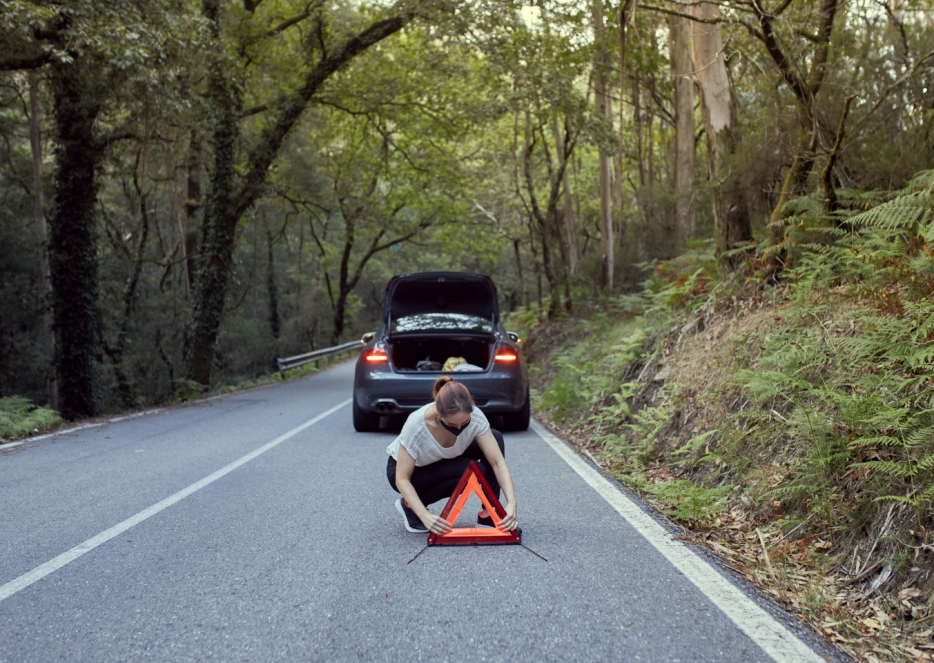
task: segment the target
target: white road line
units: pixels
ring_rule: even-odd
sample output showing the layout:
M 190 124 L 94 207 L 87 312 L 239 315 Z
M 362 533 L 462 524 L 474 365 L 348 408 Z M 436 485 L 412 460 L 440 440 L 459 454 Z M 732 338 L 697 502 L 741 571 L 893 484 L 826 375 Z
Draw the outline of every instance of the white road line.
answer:
M 6 443 L 0 443 L 0 451 L 9 448 L 21 445 L 27 442 L 33 442 L 55 437 L 67 435 L 81 431 L 127 420 L 141 417 L 161 412 L 165 408 L 156 408 L 154 409 L 137 412 L 108 419 L 95 423 L 79 425 L 71 428 L 61 429 L 40 435 L 25 437 L 14 442 Z
M 826 660 L 813 651 L 685 545 L 673 539 L 669 533 L 598 472 L 586 463 L 566 444 L 533 420 L 530 427 L 555 450 L 557 454 L 671 563 L 696 586 L 751 639 L 777 663 L 796 663 L 805 662 L 822 663 Z
M 348 399 L 282 435 L 204 478 L 196 482 L 114 526 L 87 540 L 64 553 L 0 587 L 0 602 L 6 599 L 94 549 L 165 509 L 173 505 L 308 428 L 333 413 L 351 403 L 353 399 Z

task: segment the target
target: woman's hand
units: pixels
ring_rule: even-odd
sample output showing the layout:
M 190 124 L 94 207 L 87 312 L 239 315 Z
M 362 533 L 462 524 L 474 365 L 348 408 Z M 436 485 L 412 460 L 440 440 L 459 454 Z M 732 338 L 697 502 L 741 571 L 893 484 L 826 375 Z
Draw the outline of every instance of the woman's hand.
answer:
M 500 521 L 496 527 L 502 531 L 507 532 L 514 531 L 518 526 L 516 514 L 516 508 L 514 504 L 508 503 L 504 508 L 506 514 Z
M 451 532 L 453 528 L 452 525 L 442 518 L 428 512 L 425 517 L 421 518 L 423 524 L 427 527 L 429 532 L 440 535 L 447 534 Z

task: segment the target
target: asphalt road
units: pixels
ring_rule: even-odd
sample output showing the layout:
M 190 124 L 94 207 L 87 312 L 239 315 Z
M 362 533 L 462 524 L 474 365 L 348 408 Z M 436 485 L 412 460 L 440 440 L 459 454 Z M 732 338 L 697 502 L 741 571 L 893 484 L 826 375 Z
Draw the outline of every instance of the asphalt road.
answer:
M 754 661 L 843 660 L 840 655 L 717 568 L 716 561 L 695 556 L 656 525 L 668 540 L 661 548 L 636 529 L 610 501 L 627 498 L 615 487 L 596 489 L 572 465 L 534 430 L 506 435 L 506 456 L 516 483 L 524 543 L 548 561 L 519 546 L 431 547 L 409 563 L 424 547 L 426 536 L 405 532 L 385 476 L 386 452 L 395 431 L 357 434 L 350 423 L 351 362 L 309 378 L 108 423 L 0 450 L 0 661 L 656 661 Z M 667 545 L 714 576 L 714 590 L 660 552 Z M 745 602 L 765 615 L 765 626 L 748 625 L 732 608 Z

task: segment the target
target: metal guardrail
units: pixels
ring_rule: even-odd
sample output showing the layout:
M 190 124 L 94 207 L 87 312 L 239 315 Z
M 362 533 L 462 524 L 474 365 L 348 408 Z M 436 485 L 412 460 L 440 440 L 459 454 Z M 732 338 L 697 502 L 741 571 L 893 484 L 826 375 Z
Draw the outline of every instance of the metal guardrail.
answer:
M 278 358 L 276 359 L 280 374 L 283 379 L 285 378 L 285 371 L 312 362 L 316 362 L 321 359 L 341 354 L 354 349 L 358 349 L 362 347 L 361 340 L 344 343 L 340 345 L 322 349 L 303 354 L 285 358 Z

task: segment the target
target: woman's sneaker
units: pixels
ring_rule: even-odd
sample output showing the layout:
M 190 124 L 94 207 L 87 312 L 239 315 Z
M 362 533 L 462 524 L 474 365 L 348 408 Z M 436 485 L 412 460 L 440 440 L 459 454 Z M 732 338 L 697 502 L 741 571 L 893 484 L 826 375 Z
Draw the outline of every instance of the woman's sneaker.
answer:
M 416 515 L 412 509 L 405 503 L 404 499 L 400 497 L 396 502 L 396 509 L 403 515 L 405 528 L 410 532 L 417 533 L 426 533 L 428 530 Z
M 494 521 L 490 515 L 486 516 L 481 515 L 482 511 L 478 513 L 477 524 L 478 526 L 491 528 L 495 527 Z

